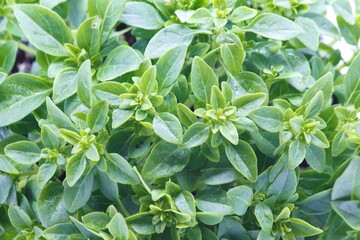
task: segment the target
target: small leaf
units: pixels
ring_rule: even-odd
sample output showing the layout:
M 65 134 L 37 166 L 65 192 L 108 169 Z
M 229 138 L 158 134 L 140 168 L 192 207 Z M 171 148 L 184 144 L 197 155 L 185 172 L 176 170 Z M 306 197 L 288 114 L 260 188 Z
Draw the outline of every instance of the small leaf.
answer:
M 322 233 L 323 231 L 320 229 L 313 226 L 306 222 L 301 219 L 297 218 L 290 218 L 290 222 L 292 231 L 296 236 L 303 237 L 307 237 L 317 235 Z
M 228 121 L 224 122 L 226 123 L 220 125 L 220 131 L 222 135 L 223 136 L 229 141 L 233 144 L 236 145 L 238 144 L 239 140 L 239 135 L 237 130 L 235 126 L 232 122 Z
M 8 216 L 13 226 L 14 226 L 19 229 L 31 229 L 32 227 L 32 222 L 30 218 L 26 212 L 18 206 L 13 204 L 11 204 L 8 210 Z
M 92 89 L 92 79 L 91 68 L 91 64 L 90 60 L 86 60 L 80 67 L 78 71 L 77 78 L 77 90 L 79 98 L 84 105 L 88 107 L 92 106 L 92 101 L 93 101 L 91 89 Z
M 76 154 L 71 156 L 68 160 L 66 167 L 66 174 L 67 174 L 66 178 L 67 182 L 70 187 L 74 186 L 76 183 L 80 178 L 84 172 L 85 171 L 86 163 L 86 159 L 84 155 L 84 153 L 78 153 Z

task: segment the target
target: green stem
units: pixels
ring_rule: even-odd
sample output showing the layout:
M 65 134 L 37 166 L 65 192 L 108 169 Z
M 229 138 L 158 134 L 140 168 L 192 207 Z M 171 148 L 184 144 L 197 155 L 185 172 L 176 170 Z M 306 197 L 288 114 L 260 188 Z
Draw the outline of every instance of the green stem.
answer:
M 130 216 L 129 212 L 128 212 L 124 206 L 119 198 L 117 198 L 116 201 L 121 210 L 125 216 L 126 217 Z
M 18 45 L 19 48 L 24 51 L 28 53 L 29 54 L 36 56 L 37 51 L 33 49 L 21 42 L 19 42 Z

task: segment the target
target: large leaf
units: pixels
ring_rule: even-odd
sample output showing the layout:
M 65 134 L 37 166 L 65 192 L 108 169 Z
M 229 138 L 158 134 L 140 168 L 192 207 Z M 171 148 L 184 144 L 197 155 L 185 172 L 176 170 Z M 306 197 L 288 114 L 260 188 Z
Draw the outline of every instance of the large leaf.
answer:
M 104 81 L 111 80 L 124 74 L 128 72 L 134 71 L 138 69 L 141 63 L 141 59 L 134 49 L 128 46 L 120 46 L 111 51 L 107 57 L 105 61 L 101 66 L 98 71 L 97 76 L 100 81 Z
M 181 144 L 181 143 L 183 139 L 182 127 L 180 122 L 177 117 L 173 115 L 170 113 L 160 113 L 155 116 L 155 117 L 153 121 L 154 132 L 160 137 L 164 140 L 170 143 L 177 144 Z
M 230 162 L 237 171 L 238 171 L 245 177 L 251 181 L 256 181 L 258 173 L 257 166 L 257 158 L 254 151 L 248 143 L 241 140 L 240 140 L 238 144 L 239 145 L 234 146 L 230 144 L 226 144 L 225 147 L 226 156 L 227 156 Z
M 152 37 L 146 48 L 144 55 L 152 59 L 160 57 L 171 49 L 178 46 L 183 44 L 188 45 L 192 42 L 193 35 L 192 31 L 188 28 L 182 25 L 174 24 L 162 29 Z
M 54 182 L 49 184 L 41 191 L 37 205 L 40 219 L 43 226 L 45 227 L 49 227 L 55 224 L 67 222 L 69 219 L 69 215 L 65 207 L 63 199 L 63 187 L 60 182 Z
M 14 13 L 19 23 L 21 28 L 31 43 L 38 49 L 42 51 L 51 55 L 58 56 L 66 56 L 67 52 L 64 46 L 65 43 L 71 43 L 72 36 L 70 31 L 61 17 L 54 12 L 44 7 L 36 5 L 17 5 L 14 9 Z
M 32 75 L 26 74 L 15 74 L 11 76 L 0 85 L 0 116 L 7 116 L 1 118 L 0 127 L 9 125 L 10 124 L 19 121 L 41 105 L 45 100 L 47 96 L 51 93 L 51 85 L 46 81 L 41 78 Z
M 201 58 L 199 57 L 195 57 L 193 61 L 192 67 L 191 70 L 191 86 L 194 94 L 196 98 L 205 103 L 210 103 L 211 90 L 213 86 L 213 85 L 218 86 L 218 81 L 216 76 L 214 72 L 211 67 L 207 65 L 205 61 Z
M 159 29 L 163 27 L 164 23 L 164 22 L 159 14 L 154 7 L 151 6 L 151 5 L 144 2 L 129 2 L 125 5 L 125 9 L 120 19 L 122 22 L 128 25 L 145 29 Z
M 190 149 L 179 149 L 176 145 L 161 141 L 153 148 L 148 158 L 147 159 L 142 171 L 142 175 L 146 178 L 153 179 L 171 176 L 175 173 L 181 171 L 188 163 L 190 159 Z
M 244 31 L 250 31 L 265 37 L 278 40 L 289 40 L 298 36 L 302 34 L 303 30 L 295 23 L 288 19 L 278 15 L 270 13 L 264 13 L 259 15 L 255 18 L 253 20 L 249 25 L 245 27 Z

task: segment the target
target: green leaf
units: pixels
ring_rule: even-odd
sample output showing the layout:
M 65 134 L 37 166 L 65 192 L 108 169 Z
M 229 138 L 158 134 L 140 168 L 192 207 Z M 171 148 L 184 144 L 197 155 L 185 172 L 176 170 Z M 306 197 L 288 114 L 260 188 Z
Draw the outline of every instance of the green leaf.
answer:
M 139 86 L 142 91 L 145 95 L 147 95 L 155 91 L 156 89 L 156 85 L 157 81 L 156 80 L 157 70 L 155 66 L 151 66 L 144 72 L 140 79 L 140 83 Z
M 110 153 L 106 158 L 106 162 L 108 166 L 107 171 L 109 175 L 109 176 L 113 181 L 118 182 L 122 184 L 129 184 L 134 185 L 139 183 L 139 179 L 133 171 L 131 166 L 124 158 L 117 154 L 113 153 Z
M 233 211 L 229 204 L 229 201 L 226 195 L 226 192 L 223 190 L 218 186 L 207 186 L 199 189 L 196 195 L 197 207 L 197 208 L 204 212 L 215 213 L 224 215 L 228 215 L 233 214 Z M 219 218 L 219 216 L 216 217 Z M 198 213 L 197 216 L 198 218 Z
M 360 200 L 352 200 L 348 201 L 335 201 L 331 202 L 332 207 L 337 214 L 352 228 L 357 231 L 359 231 L 360 229 L 360 221 L 358 215 L 359 217 L 360 211 Z
M 164 22 L 159 14 L 154 7 L 151 6 L 151 5 L 144 2 L 129 2 L 125 5 L 125 9 L 120 19 L 120 21 L 130 26 L 138 27 L 144 29 L 148 29 L 150 30 L 163 28 Z
M 236 145 L 238 144 L 239 140 L 239 135 L 237 130 L 234 124 L 230 121 L 226 121 L 226 122 L 220 125 L 220 132 L 223 137 L 224 137 L 233 144 Z
M 108 214 L 101 212 L 92 212 L 83 216 L 82 219 L 83 223 L 88 227 L 89 227 L 98 231 L 101 230 L 106 230 L 107 228 L 107 223 L 108 225 L 111 219 Z
M 187 127 L 191 127 L 190 126 L 198 121 L 197 118 L 197 116 L 185 105 L 181 103 L 178 103 L 177 108 L 177 115 L 181 123 Z
M 142 177 L 149 179 L 154 179 L 171 176 L 176 173 L 180 171 L 189 163 L 190 157 L 190 149 L 180 149 L 175 145 L 162 141 L 155 145 L 150 154 L 146 160 L 145 164 L 142 171 Z
M 298 140 L 296 140 L 291 142 L 289 148 L 288 152 L 289 156 L 289 168 L 292 169 L 296 168 L 296 167 L 302 163 L 306 156 L 306 145 Z
M 191 42 L 193 38 L 193 31 L 183 25 L 173 24 L 162 29 L 153 36 L 146 47 L 144 55 L 152 59 L 159 58 L 171 49 L 180 45 L 184 45 L 188 46 Z
M 249 118 L 255 122 L 258 126 L 269 132 L 279 132 L 282 127 L 283 114 L 281 110 L 279 108 L 271 106 L 263 106 L 265 107 L 260 107 L 249 113 Z
M 311 137 L 311 144 L 312 144 L 319 147 L 324 148 L 328 148 L 330 145 L 328 140 L 325 134 L 320 130 L 316 130 L 314 134 Z
M 187 214 L 192 217 L 195 217 L 196 213 L 195 202 L 194 196 L 189 192 L 185 191 L 183 192 L 181 192 L 175 199 L 174 198 L 176 207 L 178 208 L 180 212 Z
M 302 102 L 303 106 L 304 105 L 310 102 L 315 96 L 319 91 L 322 91 L 325 103 L 329 101 L 330 101 L 333 89 L 333 75 L 329 72 L 315 82 L 305 93 Z
M 233 75 L 235 75 L 239 73 L 242 67 L 246 54 L 240 41 L 240 44 L 236 43 L 226 43 L 221 45 L 220 48 L 220 54 L 225 66 L 229 72 Z
M 267 233 L 270 234 L 272 230 L 273 222 L 273 215 L 270 207 L 267 205 L 263 203 L 260 203 L 256 205 L 255 210 L 255 214 L 256 218 L 260 225 L 262 230 Z
M 334 0 L 331 5 L 333 8 L 337 16 L 341 16 L 347 23 L 351 25 L 355 24 L 355 18 L 353 15 L 353 8 L 350 3 L 349 1 L 338 0 Z
M 82 152 L 71 156 L 68 160 L 67 162 L 66 169 L 66 178 L 67 182 L 70 187 L 74 186 L 76 183 L 80 178 L 84 172 L 85 170 L 86 164 L 86 160 L 85 156 L 83 152 Z
M 128 46 L 119 46 L 110 52 L 105 61 L 100 67 L 97 74 L 97 78 L 101 81 L 107 81 L 121 76 L 126 73 L 134 71 L 138 69 L 141 63 L 141 59 L 135 50 Z
M 97 103 L 92 107 L 87 115 L 86 120 L 87 124 L 92 131 L 93 132 L 98 132 L 104 128 L 106 124 L 108 117 L 109 105 L 107 101 L 106 100 L 102 100 Z
M 16 58 L 18 46 L 16 42 L 14 41 L 8 41 L 6 42 L 0 46 L 0 53 L 1 51 L 0 58 L 0 68 L 2 68 L 4 69 L 6 73 L 10 73 L 14 65 Z
M 40 189 L 44 188 L 47 183 L 54 175 L 57 169 L 57 165 L 53 163 L 43 163 L 39 168 L 37 176 L 37 182 L 39 186 Z
M 285 41 L 297 37 L 303 33 L 303 31 L 297 24 L 290 20 L 281 16 L 275 14 L 269 13 L 263 13 L 254 18 L 252 22 L 243 29 L 246 31 L 250 31 L 260 35 L 264 37 L 273 39 L 277 40 L 281 40 Z
M 360 179 L 359 175 L 360 169 L 360 159 L 358 156 L 353 159 L 352 159 L 350 163 L 340 177 L 338 177 L 334 184 L 332 193 L 331 198 L 333 201 L 350 200 L 358 200 L 360 197 L 360 187 L 359 189 L 360 183 Z
M 61 17 L 54 12 L 44 7 L 36 5 L 25 5 L 16 5 L 14 9 L 14 13 L 18 21 L 21 28 L 33 46 L 42 51 L 51 55 L 58 56 L 65 56 L 68 54 L 64 46 L 65 43 L 71 43 L 72 39 L 72 36 L 70 31 Z
M 108 101 L 110 105 L 118 105 L 122 102 L 119 96 L 120 94 L 128 92 L 128 89 L 121 84 L 122 83 L 114 82 L 103 82 L 105 83 L 96 84 L 92 89 L 94 94 L 101 100 L 106 100 Z
M 87 173 L 80 178 L 73 187 L 69 187 L 66 183 L 65 186 L 63 197 L 65 205 L 66 210 L 72 213 L 85 206 L 91 195 L 92 191 L 94 176 L 94 170 L 90 169 Z
M 224 215 L 219 213 L 211 212 L 197 212 L 196 214 L 196 218 L 200 221 L 207 225 L 215 225 L 220 223 L 223 219 Z M 217 239 L 216 237 L 215 239 Z
M 196 98 L 205 103 L 210 103 L 211 91 L 211 90 L 214 85 L 218 87 L 218 81 L 216 76 L 214 72 L 211 67 L 207 65 L 205 61 L 201 58 L 199 57 L 195 57 L 193 61 L 192 67 L 191 70 L 191 86 L 194 94 Z
M 88 107 L 92 106 L 93 100 L 91 89 L 92 89 L 92 79 L 91 68 L 91 64 L 90 60 L 86 60 L 86 61 L 82 63 L 78 71 L 77 78 L 77 88 L 78 96 L 81 101 L 84 105 Z
M 181 124 L 177 117 L 170 113 L 160 113 L 156 115 L 153 121 L 154 132 L 160 137 L 164 140 L 170 143 L 177 144 L 181 144 L 183 139 L 183 135 L 182 128 Z
M 210 130 L 209 127 L 202 123 L 198 122 L 199 123 L 192 124 L 186 131 L 184 135 L 182 145 L 181 143 L 180 147 L 185 148 L 193 148 L 199 146 L 205 142 L 208 139 Z
M 252 203 L 253 195 L 252 189 L 246 186 L 237 186 L 239 187 L 232 188 L 228 190 L 227 195 L 228 198 L 231 206 L 236 214 L 241 216 L 245 214 L 248 208 L 251 204 Z
M 324 168 L 325 170 L 326 162 L 326 155 L 325 150 L 316 146 L 312 145 L 306 147 L 306 155 L 305 157 L 307 162 L 310 166 L 310 167 L 319 172 L 323 172 Z
M 51 85 L 47 82 L 41 78 L 28 74 L 22 74 L 20 73 L 12 75 L 5 80 L 0 86 L 0 116 L 6 116 L 6 118 L 2 118 L 0 122 L 0 127 L 6 126 L 18 121 L 22 119 L 40 106 L 44 102 L 46 98 L 51 92 Z
M 322 91 L 319 91 L 308 104 L 306 107 L 304 115 L 305 115 L 305 118 L 312 118 L 316 116 L 321 112 L 323 104 L 324 99 Z
M 255 182 L 257 178 L 258 173 L 257 166 L 257 158 L 254 151 L 248 143 L 241 140 L 240 140 L 238 144 L 235 146 L 228 144 L 225 145 L 225 149 L 226 155 L 230 162 L 237 171 L 241 173 L 244 177 L 251 181 Z
M 346 131 L 339 131 L 335 136 L 332 142 L 331 152 L 334 157 L 338 156 L 339 155 L 347 149 L 346 141 L 347 137 Z
M 308 18 L 302 17 L 298 17 L 295 19 L 295 23 L 299 25 L 302 29 L 304 33 L 297 37 L 298 40 L 306 47 L 312 50 L 313 51 L 317 51 L 319 47 L 319 41 L 320 35 L 316 23 L 312 20 Z M 307 33 L 311 32 L 311 34 Z
M 65 240 L 70 239 L 70 237 L 71 235 L 79 233 L 79 232 L 76 226 L 72 224 L 68 223 L 61 223 L 54 225 L 45 229 L 42 234 L 42 235 L 45 239 L 52 240 Z
M 116 109 L 113 111 L 112 120 L 112 128 L 116 128 L 119 127 L 126 122 L 133 116 L 134 112 L 134 110 L 128 110 Z
M 11 204 L 8 210 L 8 216 L 13 226 L 19 229 L 31 229 L 32 227 L 32 221 L 26 212 L 18 206 L 13 204 Z
M 238 97 L 233 101 L 232 105 L 237 107 L 237 114 L 242 116 L 246 116 L 252 111 L 255 109 L 259 108 L 261 106 L 266 102 L 267 98 L 267 94 L 263 93 L 251 93 Z
M 11 195 L 11 190 L 13 187 L 13 182 L 10 176 L 9 176 L 5 174 L 0 173 L 0 183 L 2 187 L 2 190 L 0 192 L 0 204 L 4 204 L 6 201 L 9 195 L 10 193 Z
M 202 182 L 203 182 L 208 185 L 220 185 L 230 183 L 235 181 L 242 177 L 241 176 L 234 168 L 230 167 L 228 168 L 211 168 L 205 169 L 201 171 L 202 173 L 201 178 Z
M 63 128 L 69 130 L 77 131 L 77 127 L 76 126 L 60 109 L 52 102 L 50 98 L 46 98 L 46 105 L 48 113 L 49 116 L 54 124 L 59 128 Z
M 79 27 L 76 33 L 75 39 L 77 44 L 80 49 L 85 49 L 91 57 L 95 55 L 99 52 L 101 43 L 101 38 L 100 27 L 102 20 L 97 16 L 94 17 L 90 18 L 83 22 Z
M 20 173 L 18 171 L 9 160 L 10 159 L 7 159 L 4 155 L 0 155 L 0 171 L 11 174 L 16 174 Z
M 6 146 L 4 150 L 6 155 L 17 163 L 29 165 L 33 164 L 37 162 L 41 159 L 40 152 L 40 148 L 35 144 L 29 141 L 17 141 L 19 142 L 12 143 Z
M 123 217 L 120 213 L 116 213 L 112 218 L 108 226 L 109 231 L 114 238 L 116 239 L 123 240 L 127 240 L 129 237 L 129 233 L 127 225 L 124 218 Z
M 50 149 L 57 149 L 61 147 L 62 143 L 62 142 L 59 137 L 48 125 L 44 125 L 41 129 L 41 139 L 43 143 L 45 146 L 46 147 Z
M 306 222 L 301 219 L 297 218 L 290 218 L 290 223 L 292 231 L 296 236 L 303 237 L 307 237 L 317 235 L 322 233 L 323 232 L 321 229 L 317 228 Z
M 214 86 L 216 85 L 212 86 L 211 90 L 210 105 L 211 105 L 213 109 L 224 108 L 225 108 L 226 103 L 225 98 L 223 94 L 220 89 L 216 86 Z
M 175 47 L 171 49 L 164 54 L 160 57 L 156 64 L 157 72 L 157 77 L 160 91 L 169 87 L 173 84 L 174 84 L 178 77 L 181 71 L 184 64 L 186 54 L 187 50 L 187 45 L 183 44 L 180 45 Z
M 105 2 L 108 2 L 106 9 L 103 15 L 99 15 L 103 17 L 102 25 L 101 28 L 103 32 L 103 41 L 108 38 L 107 37 L 110 33 L 113 28 L 115 27 L 124 11 L 126 2 L 125 0 L 109 0 Z
M 44 187 L 39 195 L 39 199 L 37 203 L 37 206 L 40 220 L 43 226 L 47 228 L 54 225 L 58 223 L 63 223 L 69 221 L 69 215 L 65 208 L 63 197 L 63 185 L 59 182 L 53 182 Z
M 53 91 L 53 98 L 52 96 L 53 102 L 57 104 L 61 102 L 75 94 L 77 91 L 77 84 L 78 80 L 77 76 L 77 72 L 75 69 L 71 68 L 65 68 L 65 69 L 59 72 L 56 76 L 54 80 Z
M 355 98 L 359 95 L 360 91 L 360 84 L 358 80 L 358 76 L 360 75 L 360 54 L 358 54 L 352 62 L 345 76 L 344 83 L 345 93 L 347 97 L 347 104 L 350 104 L 354 102 Z
M 233 101 L 237 98 L 242 96 L 248 93 L 264 93 L 268 94 L 268 89 L 264 81 L 264 80 L 254 73 L 250 72 L 242 72 L 235 76 L 229 76 L 228 83 L 229 84 L 231 89 L 232 89 L 232 99 Z
M 257 11 L 254 9 L 245 6 L 242 6 L 235 8 L 232 12 L 229 18 L 233 23 L 238 23 L 247 20 L 251 19 L 257 15 Z

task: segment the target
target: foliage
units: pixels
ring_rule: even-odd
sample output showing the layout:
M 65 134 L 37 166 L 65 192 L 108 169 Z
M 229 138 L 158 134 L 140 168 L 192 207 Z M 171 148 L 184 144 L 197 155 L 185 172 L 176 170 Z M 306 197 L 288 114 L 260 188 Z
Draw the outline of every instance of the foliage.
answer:
M 0 239 L 190 239 L 229 239 L 286 239 L 360 239 L 360 57 L 357 53 L 360 34 L 360 2 L 356 0 L 357 9 L 352 9 L 349 0 L 299 0 L 163 0 L 141 1 L 105 0 L 0 0 L 0 125 L 3 138 L 0 142 Z M 13 72 L 17 51 L 26 52 L 27 56 L 35 59 L 29 73 Z M 342 37 L 357 50 L 350 61 L 346 62 L 334 45 Z M 324 16 L 330 7 L 337 14 L 337 27 Z M 129 35 L 137 39 L 131 47 Z M 331 43 L 324 42 L 324 37 L 332 39 Z

